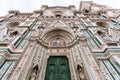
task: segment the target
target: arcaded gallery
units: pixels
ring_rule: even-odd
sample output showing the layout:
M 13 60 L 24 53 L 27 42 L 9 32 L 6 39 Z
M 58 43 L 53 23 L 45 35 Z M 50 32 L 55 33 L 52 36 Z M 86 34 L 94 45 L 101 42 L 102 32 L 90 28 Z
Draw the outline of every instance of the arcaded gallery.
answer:
M 18 10 L 10 10 L 7 15 L 0 17 L 0 80 L 120 80 L 120 9 L 116 9 L 90 1 L 81 1 L 79 5 L 80 5 L 79 9 L 76 9 L 75 5 L 63 6 L 56 6 L 42 5 L 39 10 L 34 10 L 33 12 L 29 13 L 22 12 Z

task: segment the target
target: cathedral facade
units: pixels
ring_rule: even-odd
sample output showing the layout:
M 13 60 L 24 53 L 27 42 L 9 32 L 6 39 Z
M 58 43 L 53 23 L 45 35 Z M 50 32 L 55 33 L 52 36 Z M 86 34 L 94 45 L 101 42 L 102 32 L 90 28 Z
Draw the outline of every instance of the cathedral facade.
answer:
M 0 80 L 120 80 L 120 9 L 114 9 L 107 6 L 98 4 L 91 1 L 81 1 L 80 4 L 79 10 L 76 9 L 74 5 L 69 5 L 68 7 L 62 6 L 55 6 L 49 7 L 51 6 L 43 5 L 40 10 L 35 10 L 30 13 L 26 13 L 20 12 L 16 10 L 12 10 L 8 12 L 8 15 L 0 17 Z

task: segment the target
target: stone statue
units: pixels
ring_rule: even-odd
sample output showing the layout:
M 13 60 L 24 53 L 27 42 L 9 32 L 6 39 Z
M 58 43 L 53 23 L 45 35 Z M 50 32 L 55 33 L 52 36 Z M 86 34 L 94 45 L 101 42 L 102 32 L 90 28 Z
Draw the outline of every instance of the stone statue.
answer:
M 85 80 L 84 73 L 84 71 L 82 65 L 79 65 L 78 63 L 77 68 L 77 69 L 79 77 L 80 80 Z
M 82 69 L 82 66 L 78 64 L 77 66 L 77 70 L 79 74 L 80 73 Z
M 34 72 L 32 72 L 30 79 L 31 80 L 36 80 L 36 73 Z
M 39 70 L 38 64 L 33 64 L 32 73 L 30 77 L 30 80 L 36 80 L 37 75 Z
M 39 69 L 38 64 L 37 64 L 33 66 L 33 70 L 36 74 L 37 75 Z

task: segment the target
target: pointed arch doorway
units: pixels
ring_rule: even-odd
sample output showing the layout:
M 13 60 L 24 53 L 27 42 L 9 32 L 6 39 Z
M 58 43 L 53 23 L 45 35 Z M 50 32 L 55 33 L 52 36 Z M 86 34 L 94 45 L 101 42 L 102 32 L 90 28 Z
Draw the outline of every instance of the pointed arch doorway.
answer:
M 69 62 L 67 58 L 68 57 L 62 56 L 50 56 L 47 62 L 46 72 L 45 76 L 45 80 L 71 80 L 70 70 L 69 66 Z

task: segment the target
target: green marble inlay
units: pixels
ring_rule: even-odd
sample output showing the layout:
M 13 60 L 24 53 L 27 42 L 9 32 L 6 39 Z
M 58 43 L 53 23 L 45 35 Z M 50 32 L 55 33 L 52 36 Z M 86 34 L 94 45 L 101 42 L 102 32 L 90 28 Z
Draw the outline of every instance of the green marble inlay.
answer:
M 58 56 L 54 57 L 53 56 L 49 58 L 47 64 L 46 73 L 45 80 L 71 80 L 70 72 L 69 67 L 69 63 L 67 57 L 56 57 Z

